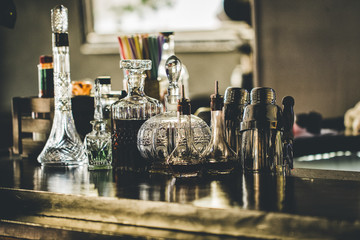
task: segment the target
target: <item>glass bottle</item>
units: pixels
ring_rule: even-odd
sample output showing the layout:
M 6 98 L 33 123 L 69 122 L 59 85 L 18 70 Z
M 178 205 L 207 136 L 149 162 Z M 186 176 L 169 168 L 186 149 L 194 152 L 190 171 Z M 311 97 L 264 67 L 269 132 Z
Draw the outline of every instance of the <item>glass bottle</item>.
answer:
M 202 161 L 200 155 L 198 151 L 194 145 L 192 134 L 191 123 L 191 108 L 190 101 L 184 97 L 184 86 L 182 86 L 182 98 L 178 99 L 177 112 L 176 137 L 176 145 L 174 149 L 170 155 L 167 160 L 167 164 L 169 165 L 169 169 L 173 176 L 178 178 L 187 177 L 195 177 L 199 175 L 201 168 Z
M 169 82 L 167 94 L 165 100 L 165 112 L 155 116 L 146 121 L 141 127 L 138 134 L 138 148 L 142 156 L 152 160 L 151 172 L 156 173 L 166 173 L 167 166 L 166 161 L 168 157 L 174 149 L 176 144 L 176 130 L 178 121 L 177 114 L 177 101 L 181 98 L 180 94 L 179 81 L 180 73 L 182 69 L 181 62 L 175 55 L 169 57 L 166 63 L 166 70 Z M 191 125 L 193 141 L 199 153 L 202 152 L 206 147 L 210 141 L 211 136 L 209 126 L 200 118 L 191 114 Z
M 112 149 L 111 134 L 106 131 L 106 123 L 103 119 L 103 110 L 101 102 L 101 87 L 100 80 L 96 78 L 95 85 L 95 103 L 94 120 L 90 122 L 93 126 L 92 131 L 85 136 L 84 144 L 86 149 L 86 153 L 88 158 L 88 170 L 111 169 L 112 159 Z
M 163 35 L 164 39 L 162 50 L 161 60 L 159 64 L 158 71 L 158 78 L 160 82 L 159 84 L 160 98 L 160 99 L 164 99 L 166 96 L 168 88 L 168 84 L 169 84 L 166 71 L 166 63 L 169 57 L 175 55 L 175 37 L 173 32 L 162 32 L 159 34 Z M 189 91 L 188 93 L 189 87 L 189 74 L 187 69 L 185 65 L 183 63 L 182 66 L 180 76 L 180 84 L 185 86 L 185 95 L 189 97 Z
M 224 119 L 223 112 L 223 96 L 218 93 L 218 81 L 216 81 L 215 88 L 215 94 L 211 95 L 211 100 L 210 104 L 211 112 L 211 139 L 210 143 L 201 156 L 205 159 L 205 169 L 207 173 L 212 175 L 223 174 L 228 174 L 232 172 L 237 166 L 239 166 L 237 154 L 230 148 L 226 140 L 225 133 Z
M 50 98 L 54 97 L 54 92 L 53 65 L 53 57 L 51 56 L 43 55 L 41 56 L 40 57 L 40 62 L 38 65 L 38 71 L 39 91 L 39 95 L 38 93 L 39 98 Z
M 99 80 L 101 95 L 101 101 L 103 116 L 103 121 L 106 122 L 106 131 L 110 132 L 111 130 L 111 105 L 117 101 L 125 97 L 126 95 L 126 91 L 124 90 L 118 91 L 120 92 L 115 92 L 111 90 L 111 77 L 109 76 L 100 76 L 95 79 Z
M 146 96 L 144 92 L 144 83 L 146 75 L 143 72 L 151 69 L 151 60 L 121 60 L 120 65 L 122 69 L 128 70 L 128 96 L 114 103 L 111 108 L 112 130 L 113 156 L 113 166 L 125 171 L 134 171 L 139 172 L 146 171 L 148 168 L 149 161 L 143 158 L 137 148 L 137 134 L 142 124 L 151 117 L 162 112 L 163 108 L 162 104 L 157 100 Z
M 71 94 L 70 68 L 69 55 L 68 28 L 68 9 L 62 5 L 59 5 L 52 9 L 51 14 L 54 67 L 54 84 L 55 96 L 54 100 L 55 110 L 52 128 L 48 139 L 42 151 L 38 157 L 38 161 L 43 165 L 77 165 L 82 164 L 86 161 L 86 157 L 83 143 L 76 130 L 72 113 Z

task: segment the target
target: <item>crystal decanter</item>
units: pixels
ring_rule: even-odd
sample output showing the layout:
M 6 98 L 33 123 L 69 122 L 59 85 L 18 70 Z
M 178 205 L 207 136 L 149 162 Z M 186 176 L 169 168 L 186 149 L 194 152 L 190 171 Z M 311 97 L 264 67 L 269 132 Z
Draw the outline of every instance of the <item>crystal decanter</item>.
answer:
M 177 178 L 191 177 L 195 177 L 199 175 L 201 169 L 202 161 L 199 153 L 194 144 L 194 140 L 192 136 L 191 122 L 192 122 L 190 101 L 184 97 L 184 87 L 182 84 L 182 98 L 178 99 L 177 112 L 176 139 L 176 145 L 174 149 L 168 158 L 167 163 L 169 167 L 169 170 L 172 175 Z
M 201 156 L 205 159 L 205 170 L 208 174 L 213 175 L 224 174 L 228 174 L 234 171 L 239 165 L 237 154 L 232 150 L 226 140 L 224 120 L 223 111 L 224 102 L 223 101 L 223 96 L 218 93 L 218 81 L 216 81 L 215 88 L 215 94 L 211 94 L 211 100 L 210 104 L 211 112 L 211 139 L 210 143 Z
M 38 161 L 43 165 L 78 165 L 82 164 L 86 161 L 86 157 L 83 143 L 78 134 L 75 125 L 72 113 L 71 94 L 70 68 L 69 55 L 68 26 L 68 9 L 62 5 L 59 5 L 52 9 L 51 14 L 52 35 L 53 43 L 52 50 L 53 48 L 54 78 L 54 87 L 55 95 L 54 100 L 55 110 L 52 128 L 48 139 L 42 151 L 38 157 Z
M 171 56 L 166 63 L 166 70 L 169 82 L 168 87 L 168 93 L 165 99 L 165 112 L 151 118 L 144 123 L 140 129 L 138 135 L 138 148 L 143 158 L 151 159 L 152 163 L 151 172 L 166 173 L 167 166 L 166 161 L 168 157 L 174 149 L 176 144 L 176 130 L 178 121 L 177 114 L 177 101 L 181 98 L 179 84 L 179 78 L 182 67 L 181 61 L 175 56 Z M 191 114 L 191 128 L 193 141 L 196 148 L 200 153 L 204 150 L 210 141 L 210 127 L 200 118 Z
M 113 155 L 113 166 L 124 171 L 131 171 L 140 172 L 147 171 L 149 162 L 148 160 L 143 158 L 137 148 L 137 134 L 142 124 L 149 118 L 162 112 L 163 108 L 162 103 L 153 98 L 148 97 L 144 92 L 144 87 L 145 77 L 144 70 L 151 70 L 151 60 L 121 60 L 120 67 L 128 71 L 128 95 L 124 98 L 114 103 L 111 108 Z
M 95 101 L 94 120 L 90 122 L 93 126 L 92 131 L 85 136 L 84 144 L 86 149 L 86 153 L 88 158 L 88 170 L 111 169 L 112 159 L 112 148 L 111 135 L 106 129 L 106 121 L 103 120 L 103 108 L 101 102 L 101 86 L 100 79 L 96 79 L 95 84 Z

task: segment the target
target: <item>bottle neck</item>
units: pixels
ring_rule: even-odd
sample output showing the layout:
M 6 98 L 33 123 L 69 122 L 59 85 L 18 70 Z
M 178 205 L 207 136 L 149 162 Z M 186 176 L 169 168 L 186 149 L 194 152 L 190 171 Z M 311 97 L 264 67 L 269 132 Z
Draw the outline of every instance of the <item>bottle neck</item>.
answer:
M 131 73 L 127 75 L 128 81 L 128 96 L 140 95 L 141 96 L 145 95 L 144 90 L 145 79 L 146 75 L 145 74 L 137 73 Z
M 163 47 L 162 58 L 167 60 L 167 58 L 175 54 L 175 42 L 174 37 L 175 36 L 171 35 L 164 38 L 164 40 Z
M 224 120 L 223 111 L 221 110 L 214 110 L 216 111 L 211 111 L 211 128 L 212 134 L 211 134 L 213 142 L 216 139 L 225 139 L 224 130 Z
M 52 46 L 53 54 L 53 64 L 54 88 L 55 100 L 54 104 L 55 106 L 55 110 L 58 110 L 62 112 L 71 112 L 71 90 L 70 69 L 69 46 L 62 41 L 57 38 L 55 33 L 53 33 L 53 48 Z

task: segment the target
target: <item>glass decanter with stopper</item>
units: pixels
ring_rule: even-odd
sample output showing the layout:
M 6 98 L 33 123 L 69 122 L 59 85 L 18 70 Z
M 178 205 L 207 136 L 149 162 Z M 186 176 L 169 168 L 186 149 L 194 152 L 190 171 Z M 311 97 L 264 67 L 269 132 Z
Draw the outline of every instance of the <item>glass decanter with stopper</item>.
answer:
M 112 148 L 111 135 L 106 129 L 106 121 L 103 120 L 103 108 L 101 102 L 101 86 L 100 79 L 95 79 L 95 103 L 94 120 L 90 122 L 93 126 L 92 131 L 85 136 L 84 144 L 86 149 L 86 153 L 88 158 L 88 170 L 111 169 L 112 167 Z
M 162 47 L 162 51 L 161 60 L 159 64 L 158 70 L 159 88 L 160 95 L 160 99 L 164 99 L 166 102 L 166 98 L 168 87 L 169 87 L 169 83 L 166 71 L 166 63 L 169 57 L 175 55 L 175 37 L 174 32 L 161 32 L 160 34 L 164 36 L 164 41 Z M 187 69 L 185 65 L 183 64 L 182 63 L 180 75 L 180 81 L 179 79 L 180 84 L 185 86 L 185 91 L 186 96 L 189 96 L 189 91 L 188 93 L 189 88 L 188 84 L 189 80 L 189 74 Z
M 120 170 L 127 171 L 143 172 L 148 170 L 149 161 L 141 156 L 137 148 L 137 134 L 142 124 L 149 118 L 162 112 L 163 108 L 162 104 L 157 100 L 146 96 L 144 92 L 144 85 L 145 77 L 144 70 L 151 70 L 151 60 L 120 60 L 120 67 L 128 71 L 128 96 L 114 103 L 111 108 L 113 157 L 113 166 Z
M 167 165 L 166 161 L 168 157 L 174 149 L 176 144 L 176 132 L 178 120 L 177 115 L 177 101 L 181 98 L 179 84 L 179 80 L 182 67 L 181 61 L 174 55 L 169 57 L 166 63 L 166 70 L 169 82 L 168 87 L 168 93 L 165 99 L 165 112 L 151 118 L 144 123 L 141 127 L 138 134 L 138 141 L 137 145 L 142 157 L 152 160 L 152 164 L 150 171 L 153 173 L 167 173 Z M 193 142 L 197 150 L 201 153 L 209 143 L 211 138 L 209 126 L 199 117 L 191 115 L 191 126 Z
M 224 120 L 223 111 L 224 102 L 223 101 L 223 96 L 218 93 L 218 80 L 215 83 L 215 94 L 211 95 L 210 107 L 211 109 L 211 139 L 210 143 L 201 156 L 205 159 L 205 170 L 208 174 L 213 175 L 224 174 L 228 174 L 232 172 L 239 166 L 238 157 L 236 153 L 232 150 L 226 140 Z
M 54 76 L 54 100 L 55 110 L 52 128 L 48 139 L 42 151 L 38 157 L 38 161 L 43 165 L 78 165 L 82 164 L 86 161 L 86 157 L 83 143 L 78 134 L 75 125 L 72 112 L 71 95 L 70 67 L 69 54 L 68 27 L 68 9 L 62 5 L 57 5 L 51 12 L 52 38 L 53 44 L 52 48 L 53 52 Z
M 191 107 L 190 100 L 185 98 L 184 93 L 184 86 L 182 86 L 182 98 L 178 100 L 177 110 L 176 141 L 176 145 L 174 149 L 168 158 L 167 162 L 169 169 L 173 176 L 177 178 L 190 177 L 194 177 L 198 176 L 201 170 L 201 166 L 202 162 L 200 155 L 198 151 L 194 145 L 192 134 L 191 123 L 192 119 L 191 114 Z

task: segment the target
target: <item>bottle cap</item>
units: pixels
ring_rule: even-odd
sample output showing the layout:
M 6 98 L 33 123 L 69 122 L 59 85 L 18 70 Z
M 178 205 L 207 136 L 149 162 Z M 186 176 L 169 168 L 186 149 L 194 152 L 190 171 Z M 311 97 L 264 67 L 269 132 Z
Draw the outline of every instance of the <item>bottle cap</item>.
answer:
M 100 76 L 95 79 L 98 80 L 100 84 L 111 84 L 111 77 L 109 76 Z
M 275 104 L 276 100 L 276 95 L 274 89 L 267 87 L 258 87 L 251 90 L 251 104 L 257 104 L 261 103 L 266 104 Z
M 53 61 L 53 57 L 50 55 L 41 55 L 40 58 L 39 62 L 42 64 L 47 63 L 52 63 Z
M 210 105 L 211 111 L 213 111 L 222 110 L 222 109 L 224 105 L 224 100 L 223 96 L 218 93 L 218 81 L 215 81 L 215 94 L 212 94 L 210 97 Z
M 224 101 L 225 104 L 233 103 L 239 105 L 247 105 L 249 102 L 249 94 L 247 90 L 239 87 L 228 87 L 225 92 Z
M 170 32 L 160 32 L 160 34 L 166 37 L 172 35 L 174 35 L 174 32 L 168 31 Z

